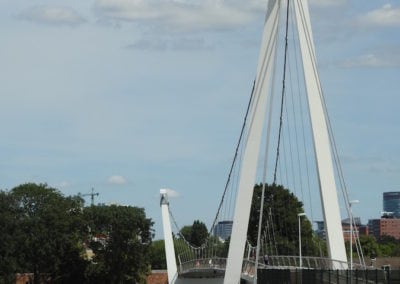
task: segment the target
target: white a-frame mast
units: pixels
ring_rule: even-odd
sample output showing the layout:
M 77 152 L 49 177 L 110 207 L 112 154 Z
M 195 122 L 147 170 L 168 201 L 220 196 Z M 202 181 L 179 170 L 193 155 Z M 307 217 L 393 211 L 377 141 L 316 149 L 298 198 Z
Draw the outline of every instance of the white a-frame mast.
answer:
M 267 103 L 269 84 L 271 80 L 275 61 L 278 30 L 280 1 L 273 0 L 268 2 L 267 14 L 265 22 L 257 72 L 254 89 L 252 106 L 249 115 L 249 124 L 247 139 L 242 161 L 240 181 L 236 201 L 232 231 L 224 282 L 226 284 L 236 284 L 240 282 L 244 250 L 245 248 L 251 204 L 256 177 L 256 172 L 263 129 Z
M 280 12 L 280 0 L 269 0 L 268 5 L 258 66 L 253 97 L 253 102 L 249 117 L 248 135 L 243 156 L 239 186 L 236 202 L 231 239 L 224 281 L 225 284 L 235 284 L 240 282 L 241 272 L 253 191 L 256 180 L 256 172 L 258 161 L 259 151 L 262 135 L 265 115 L 276 52 L 278 27 Z M 311 120 L 315 154 L 317 163 L 321 199 L 325 224 L 329 256 L 332 260 L 347 261 L 341 224 L 332 160 L 329 137 L 322 98 L 322 92 L 316 65 L 315 54 L 309 15 L 307 0 L 294 0 L 298 30 Z
M 160 204 L 162 212 L 163 229 L 164 233 L 165 249 L 167 265 L 168 279 L 168 284 L 174 284 L 178 275 L 177 268 L 173 238 L 170 220 L 169 216 L 169 207 L 168 194 L 166 189 L 160 189 Z
M 346 253 L 342 228 L 336 187 L 332 159 L 329 135 L 327 127 L 326 115 L 324 108 L 323 96 L 317 69 L 314 45 L 313 41 L 307 0 L 295 0 L 295 7 L 299 39 L 303 62 L 303 66 L 311 121 L 318 176 L 320 189 L 320 194 L 324 217 L 328 252 L 329 256 L 332 260 L 338 260 L 343 262 L 347 262 Z

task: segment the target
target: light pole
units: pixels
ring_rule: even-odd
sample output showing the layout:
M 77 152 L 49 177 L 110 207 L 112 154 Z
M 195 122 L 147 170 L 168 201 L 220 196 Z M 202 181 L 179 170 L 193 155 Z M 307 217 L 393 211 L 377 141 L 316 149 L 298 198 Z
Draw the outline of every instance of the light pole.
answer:
M 302 258 L 301 241 L 301 217 L 307 215 L 304 213 L 298 213 L 298 219 L 299 235 L 299 266 L 301 270 L 302 267 Z
M 353 234 L 353 219 L 352 208 L 352 204 L 359 203 L 359 200 L 353 200 L 349 201 L 349 210 L 350 232 L 350 249 L 349 247 L 350 253 L 350 270 L 354 269 L 353 268 L 353 257 L 352 252 Z

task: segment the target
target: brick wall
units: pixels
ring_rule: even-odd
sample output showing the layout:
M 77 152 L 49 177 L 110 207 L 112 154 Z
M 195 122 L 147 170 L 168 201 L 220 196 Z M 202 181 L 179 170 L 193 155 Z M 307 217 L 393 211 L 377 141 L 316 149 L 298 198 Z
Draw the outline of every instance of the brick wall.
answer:
M 160 271 L 156 270 L 151 272 L 153 273 L 151 274 L 147 277 L 147 284 L 168 284 L 168 276 L 167 271 L 162 270 Z

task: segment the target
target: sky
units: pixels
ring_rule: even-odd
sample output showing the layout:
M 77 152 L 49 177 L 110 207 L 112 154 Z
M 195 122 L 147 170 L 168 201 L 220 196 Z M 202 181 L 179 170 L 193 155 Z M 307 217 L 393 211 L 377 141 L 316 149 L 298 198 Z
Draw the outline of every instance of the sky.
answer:
M 112 203 L 143 207 L 148 217 L 153 219 L 156 238 L 162 238 L 161 211 L 159 205 L 159 189 L 170 188 L 171 208 L 177 223 L 182 227 L 198 219 L 210 225 L 222 194 L 255 74 L 266 5 L 264 0 L 69 0 L 0 0 L 0 189 L 7 190 L 26 182 L 45 183 L 60 190 L 64 195 L 87 194 L 93 189 L 99 193 L 94 203 Z M 382 193 L 386 191 L 400 191 L 400 111 L 400 1 L 328 0 L 310 0 L 310 10 L 320 75 L 350 197 L 360 201 L 352 210 L 365 223 L 369 219 L 379 217 L 382 210 Z M 84 197 L 89 205 L 91 197 Z

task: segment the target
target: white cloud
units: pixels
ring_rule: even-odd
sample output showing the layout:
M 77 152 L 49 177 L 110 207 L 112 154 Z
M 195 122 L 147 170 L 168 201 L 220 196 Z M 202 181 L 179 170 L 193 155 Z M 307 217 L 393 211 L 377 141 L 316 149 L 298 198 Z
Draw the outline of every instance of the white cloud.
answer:
M 101 20 L 106 20 L 114 22 L 121 22 L 121 21 L 150 24 L 165 29 L 173 29 L 177 31 L 204 30 L 221 30 L 232 29 L 245 24 L 253 20 L 255 13 L 265 12 L 266 4 L 260 0 L 247 0 L 244 6 L 242 1 L 234 0 L 222 1 L 200 0 L 196 1 L 180 0 L 173 0 L 169 1 L 157 0 L 97 0 L 94 6 L 95 11 Z
M 347 0 L 311 0 L 308 2 L 312 5 L 319 6 L 338 6 L 343 5 L 347 3 Z
M 118 185 L 122 185 L 127 183 L 126 179 L 122 176 L 118 175 L 114 175 L 108 178 L 108 183 Z
M 366 172 L 370 172 L 376 174 L 398 174 L 399 170 L 395 164 L 392 160 L 384 157 L 373 156 L 367 157 L 346 156 L 341 159 L 345 162 L 361 170 Z
M 356 58 L 347 60 L 346 61 L 342 63 L 342 66 L 346 68 L 359 67 L 374 67 L 372 68 L 379 67 L 400 67 L 400 55 L 395 55 L 391 56 L 387 54 L 380 54 L 382 55 L 376 54 L 371 53 L 369 54 L 362 55 Z
M 59 6 L 48 6 L 43 5 L 31 7 L 23 11 L 19 15 L 19 17 L 26 20 L 38 23 L 51 25 L 70 26 L 77 26 L 85 22 L 85 19 L 81 16 L 73 9 L 69 7 Z
M 214 47 L 211 45 L 206 43 L 205 39 L 198 37 L 185 37 L 167 38 L 160 36 L 156 37 L 148 37 L 140 39 L 136 41 L 132 44 L 125 46 L 129 49 L 146 50 L 164 51 L 169 50 L 198 50 L 211 49 Z
M 175 198 L 180 196 L 180 194 L 176 191 L 172 189 L 163 189 L 166 191 L 169 198 Z
M 396 8 L 389 4 L 385 4 L 385 5 L 378 9 L 369 12 L 364 15 L 358 17 L 357 22 L 360 25 L 365 26 L 382 27 L 380 26 L 389 27 L 400 27 L 400 8 Z

